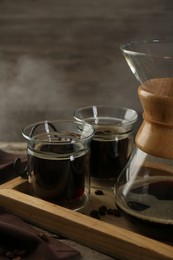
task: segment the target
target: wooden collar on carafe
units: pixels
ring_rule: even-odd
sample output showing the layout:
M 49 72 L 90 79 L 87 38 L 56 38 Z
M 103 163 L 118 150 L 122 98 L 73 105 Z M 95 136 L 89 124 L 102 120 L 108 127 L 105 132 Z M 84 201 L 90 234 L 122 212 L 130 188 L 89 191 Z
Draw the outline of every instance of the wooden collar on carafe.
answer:
M 143 112 L 143 116 L 142 114 L 144 120 L 154 125 L 156 125 L 162 127 L 169 128 L 173 128 L 173 124 L 169 124 L 160 122 L 152 119 L 147 116 L 148 115 L 144 113 L 146 112 Z

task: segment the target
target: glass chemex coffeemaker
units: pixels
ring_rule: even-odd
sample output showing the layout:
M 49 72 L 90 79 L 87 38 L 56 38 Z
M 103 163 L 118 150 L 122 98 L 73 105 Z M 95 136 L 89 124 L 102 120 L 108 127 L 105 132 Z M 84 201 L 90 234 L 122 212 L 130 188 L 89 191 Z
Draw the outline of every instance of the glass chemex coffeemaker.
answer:
M 140 84 L 138 88 L 138 95 L 143 108 L 143 123 L 139 129 L 135 139 L 136 147 L 131 158 L 121 174 L 115 185 L 116 204 L 124 216 L 137 230 L 145 235 L 161 240 L 173 241 L 173 41 L 151 40 L 153 41 L 134 42 L 120 46 L 120 48 L 131 70 Z

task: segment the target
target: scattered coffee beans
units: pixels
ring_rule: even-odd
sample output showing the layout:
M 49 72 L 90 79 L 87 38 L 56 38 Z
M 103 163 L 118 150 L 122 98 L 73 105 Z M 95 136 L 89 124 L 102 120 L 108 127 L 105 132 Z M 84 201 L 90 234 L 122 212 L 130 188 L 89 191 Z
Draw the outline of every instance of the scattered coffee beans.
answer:
M 119 211 L 117 210 L 119 209 L 114 208 L 110 208 L 106 209 L 108 208 L 104 205 L 100 206 L 97 211 L 95 208 L 94 210 L 91 210 L 90 215 L 92 217 L 98 219 L 100 219 L 101 216 L 105 216 L 106 214 L 111 215 L 118 217 L 120 217 L 121 216 Z M 101 190 L 97 189 L 96 191 L 95 189 L 95 195 L 104 195 L 104 192 Z
M 122 216 L 121 215 L 118 209 L 114 208 L 113 210 L 112 208 L 106 209 L 108 208 L 104 205 L 101 206 L 97 209 L 99 210 L 93 210 L 90 212 L 90 216 L 97 219 L 100 219 L 101 216 L 105 216 L 106 214 L 111 215 L 118 217 Z

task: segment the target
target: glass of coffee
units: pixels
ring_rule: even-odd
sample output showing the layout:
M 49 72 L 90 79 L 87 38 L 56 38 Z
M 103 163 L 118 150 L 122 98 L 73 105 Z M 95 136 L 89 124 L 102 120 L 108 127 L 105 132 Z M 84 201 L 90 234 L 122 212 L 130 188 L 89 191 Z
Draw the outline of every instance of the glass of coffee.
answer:
M 95 133 L 91 141 L 91 187 L 96 188 L 113 188 L 116 181 L 122 170 L 126 164 L 131 154 L 134 147 L 133 126 L 136 121 L 138 116 L 136 111 L 128 108 L 120 107 L 105 106 L 101 105 L 97 106 L 95 105 L 93 106 L 83 107 L 76 110 L 74 114 L 74 118 L 79 122 L 86 122 L 93 126 L 95 130 Z
M 57 120 L 55 121 L 46 121 L 40 122 L 27 126 L 22 133 L 27 141 L 28 169 L 28 179 L 31 185 L 32 194 L 46 200 L 74 210 L 78 210 L 84 206 L 88 200 L 89 187 L 90 176 L 89 172 L 90 168 L 90 144 L 91 138 L 94 134 L 94 130 L 92 126 L 83 122 L 76 122 L 72 120 Z

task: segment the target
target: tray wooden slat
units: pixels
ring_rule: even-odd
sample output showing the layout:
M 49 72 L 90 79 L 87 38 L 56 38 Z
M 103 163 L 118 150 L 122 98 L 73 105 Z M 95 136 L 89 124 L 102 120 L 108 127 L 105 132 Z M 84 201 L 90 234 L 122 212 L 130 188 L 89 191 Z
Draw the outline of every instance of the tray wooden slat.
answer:
M 2 185 L 0 189 L 0 205 L 10 212 L 19 216 L 26 220 L 49 230 L 95 249 L 112 256 L 127 259 L 173 259 L 173 247 L 164 243 L 159 242 L 136 233 L 122 228 L 90 217 L 70 210 L 23 193 L 27 182 L 19 177 Z

